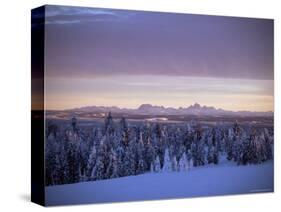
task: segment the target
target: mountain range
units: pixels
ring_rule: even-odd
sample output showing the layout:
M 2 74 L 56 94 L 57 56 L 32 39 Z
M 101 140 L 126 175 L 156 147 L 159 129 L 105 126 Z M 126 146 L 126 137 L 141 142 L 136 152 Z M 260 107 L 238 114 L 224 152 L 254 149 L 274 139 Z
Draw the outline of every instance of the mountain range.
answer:
M 88 106 L 67 110 L 68 111 L 84 112 L 101 113 L 106 113 L 110 112 L 115 113 L 120 113 L 144 115 L 185 115 L 208 116 L 222 116 L 226 115 L 251 116 L 274 116 L 272 111 L 263 112 L 243 111 L 234 111 L 226 110 L 219 108 L 218 109 L 214 107 L 210 106 L 201 105 L 197 103 L 194 104 L 187 107 L 181 107 L 177 108 L 169 107 L 159 106 L 148 104 L 141 104 L 138 108 L 134 109 L 125 108 L 121 108 L 114 106 L 110 107 L 104 106 Z

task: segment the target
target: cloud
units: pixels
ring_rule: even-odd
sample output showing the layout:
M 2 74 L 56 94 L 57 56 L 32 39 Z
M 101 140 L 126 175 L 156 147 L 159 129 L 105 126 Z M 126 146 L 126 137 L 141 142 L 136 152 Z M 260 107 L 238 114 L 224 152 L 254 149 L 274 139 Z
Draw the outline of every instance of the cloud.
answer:
M 89 77 L 125 74 L 134 76 L 148 74 L 159 76 L 163 75 L 168 76 L 211 77 L 273 80 L 273 22 L 269 20 L 191 15 L 182 15 L 170 13 L 161 13 L 138 11 L 118 10 L 94 8 L 86 8 L 58 6 L 47 6 L 46 43 L 48 47 L 46 51 L 46 62 L 48 66 L 47 76 L 62 77 Z
M 117 14 L 113 11 L 108 9 L 92 8 L 77 7 L 65 6 L 46 6 L 47 8 L 46 13 L 46 17 L 50 17 L 62 15 L 102 15 L 115 15 Z
M 80 23 L 80 20 L 70 20 L 68 21 L 59 20 L 55 21 L 45 21 L 45 24 L 71 24 Z
M 95 8 L 74 7 L 68 6 L 46 6 L 46 11 L 45 15 L 46 19 L 46 24 L 66 24 L 87 23 L 91 22 L 112 21 L 119 21 L 126 20 L 131 17 L 134 13 L 135 12 L 129 11 L 113 10 L 109 9 Z

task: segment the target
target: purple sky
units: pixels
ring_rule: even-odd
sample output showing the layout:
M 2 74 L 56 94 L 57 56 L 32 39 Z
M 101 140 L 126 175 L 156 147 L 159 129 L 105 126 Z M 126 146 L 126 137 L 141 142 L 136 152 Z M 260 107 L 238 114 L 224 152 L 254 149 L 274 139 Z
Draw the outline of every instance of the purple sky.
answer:
M 193 101 L 234 110 L 244 109 L 261 111 L 266 110 L 273 110 L 273 21 L 268 19 L 241 18 L 148 12 L 70 7 L 47 6 L 46 15 L 46 47 L 47 105 L 48 109 L 58 109 L 69 108 L 86 105 L 110 105 L 136 107 L 141 103 L 161 104 L 165 106 L 185 106 L 193 103 Z M 232 98 L 227 103 L 224 97 Z M 141 85 L 145 82 L 149 85 Z

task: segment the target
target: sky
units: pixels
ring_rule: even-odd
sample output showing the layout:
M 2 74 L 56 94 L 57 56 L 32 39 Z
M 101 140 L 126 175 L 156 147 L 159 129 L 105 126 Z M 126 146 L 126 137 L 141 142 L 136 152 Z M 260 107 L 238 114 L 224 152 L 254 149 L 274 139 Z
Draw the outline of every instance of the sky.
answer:
M 261 19 L 198 15 L 120 10 L 75 7 L 47 6 L 45 24 L 45 49 L 46 105 L 47 109 L 67 109 L 91 105 L 104 106 L 114 106 L 130 108 L 137 108 L 140 104 L 147 103 L 169 107 L 186 107 L 197 102 L 201 104 L 236 111 L 242 110 L 257 111 L 273 111 L 274 104 L 273 83 L 274 76 L 273 65 L 273 21 L 268 19 Z

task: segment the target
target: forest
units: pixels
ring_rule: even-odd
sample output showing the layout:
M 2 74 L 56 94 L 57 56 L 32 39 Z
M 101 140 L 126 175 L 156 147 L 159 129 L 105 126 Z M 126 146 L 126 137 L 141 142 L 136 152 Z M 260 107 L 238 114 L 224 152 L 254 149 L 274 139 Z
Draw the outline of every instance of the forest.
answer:
M 256 127 L 253 125 L 245 126 L 235 121 L 231 124 L 225 124 L 221 123 L 213 126 L 204 126 L 197 122 L 164 123 L 156 122 L 148 122 L 144 121 L 135 123 L 127 120 L 124 117 L 120 119 L 114 119 L 111 113 L 108 113 L 103 123 L 91 128 L 80 127 L 77 118 L 73 117 L 67 124 L 61 125 L 57 124 L 55 120 L 48 120 L 46 124 L 45 154 L 46 178 L 46 184 L 47 186 L 99 180 L 142 174 L 150 172 L 187 172 L 191 169 L 209 164 L 220 165 L 220 158 L 225 157 L 230 161 L 234 161 L 238 166 L 242 166 L 252 164 L 259 164 L 273 159 L 273 128 L 263 127 Z

